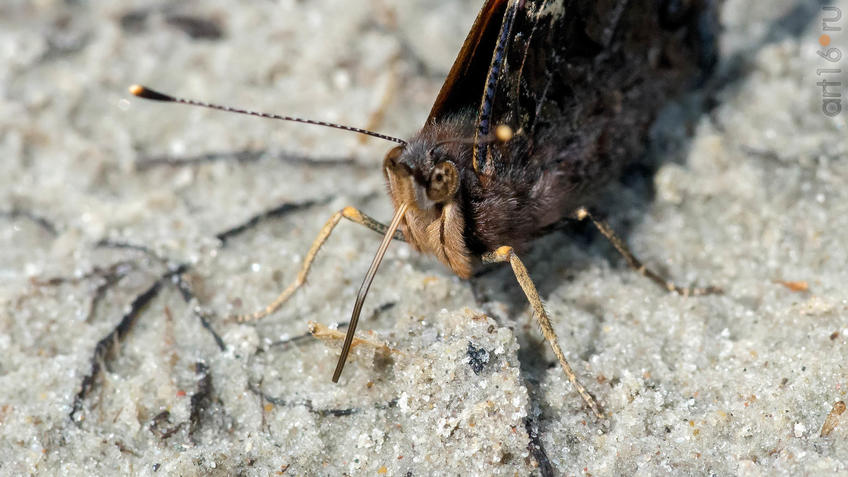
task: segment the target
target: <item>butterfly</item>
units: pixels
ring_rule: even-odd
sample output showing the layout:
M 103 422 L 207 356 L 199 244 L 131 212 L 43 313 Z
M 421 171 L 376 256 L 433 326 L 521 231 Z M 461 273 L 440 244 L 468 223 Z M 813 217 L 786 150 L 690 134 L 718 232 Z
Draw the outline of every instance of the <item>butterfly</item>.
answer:
M 487 0 L 479 13 L 421 130 L 408 140 L 343 125 L 241 110 L 178 98 L 136 85 L 130 91 L 137 96 L 333 127 L 366 134 L 398 143 L 384 158 L 382 168 L 395 213 L 388 226 L 349 206 L 331 216 L 315 239 L 294 282 L 269 306 L 255 314 L 238 317 L 240 321 L 258 319 L 276 311 L 303 283 L 320 248 L 343 218 L 368 227 L 384 236 L 360 288 L 333 378 L 337 382 L 345 365 L 365 297 L 391 240 L 398 240 L 436 258 L 461 278 L 469 278 L 480 263 L 509 263 L 534 312 L 543 334 L 572 384 L 594 414 L 603 418 L 602 408 L 582 384 L 564 356 L 541 299 L 519 255 L 534 240 L 568 219 L 590 220 L 637 271 L 669 290 L 688 296 L 721 292 L 717 287 L 683 288 L 643 265 L 607 225 L 587 211 L 593 194 L 643 152 L 647 132 L 660 107 L 683 88 L 704 78 L 716 60 L 717 5 L 712 0 L 609 1 L 553 0 Z

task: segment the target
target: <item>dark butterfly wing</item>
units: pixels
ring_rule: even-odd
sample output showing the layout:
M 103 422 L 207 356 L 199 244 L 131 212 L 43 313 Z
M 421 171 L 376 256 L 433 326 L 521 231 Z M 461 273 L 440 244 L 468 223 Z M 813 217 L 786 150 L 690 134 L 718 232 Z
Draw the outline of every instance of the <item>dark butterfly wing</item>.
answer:
M 643 152 L 650 125 L 666 100 L 700 77 L 713 61 L 716 0 L 510 0 L 507 4 L 488 2 L 487 20 L 476 24 L 485 42 L 472 51 L 467 46 L 451 73 L 468 72 L 467 78 L 455 77 L 446 84 L 434 109 L 437 116 L 455 105 L 476 110 L 467 118 L 476 128 L 472 162 L 477 181 L 464 181 L 464 204 L 467 242 L 473 252 L 487 251 L 505 243 L 516 246 L 539 234 L 591 199 L 591 194 Z M 516 133 L 507 144 L 491 143 L 491 130 L 498 125 L 507 125 Z M 484 75 L 478 69 L 488 51 L 488 66 Z M 496 13 L 501 12 L 499 27 L 494 27 Z M 450 90 L 461 87 L 462 96 Z M 465 61 L 473 68 L 461 70 Z
M 641 152 L 645 134 L 657 111 L 664 101 L 698 76 L 698 72 L 710 63 L 709 54 L 713 52 L 699 34 L 705 18 L 715 13 L 712 0 L 666 0 L 644 1 L 620 0 L 587 1 L 583 0 L 512 0 L 504 12 L 500 34 L 505 43 L 493 46 L 492 60 L 486 81 L 477 83 L 478 91 L 484 88 L 477 120 L 477 145 L 474 150 L 476 170 L 486 175 L 497 173 L 505 160 L 527 158 L 533 154 L 498 155 L 482 141 L 496 124 L 508 125 L 527 141 L 527 149 L 531 151 L 543 141 L 562 149 L 571 148 L 582 149 L 596 159 L 594 169 L 623 163 L 613 150 L 635 157 Z M 548 154 L 550 158 L 562 165 L 562 155 Z M 591 177 L 584 177 L 583 183 L 595 183 Z M 611 174 L 616 167 L 606 167 Z
M 437 121 L 460 111 L 477 110 L 476 123 L 477 127 L 476 142 L 487 136 L 493 124 L 505 124 L 522 133 L 533 132 L 537 116 L 559 116 L 568 107 L 560 101 L 571 79 L 562 77 L 560 70 L 567 64 L 580 68 L 568 62 L 576 58 L 593 56 L 601 49 L 597 44 L 584 38 L 585 13 L 578 11 L 595 2 L 579 2 L 564 0 L 487 0 L 474 23 L 431 110 L 428 121 Z M 478 157 L 491 161 L 484 144 L 474 147 L 474 168 L 479 174 Z M 621 16 L 619 11 L 613 17 L 613 23 Z M 615 30 L 607 26 L 607 35 Z
M 428 123 L 445 117 L 469 107 L 475 109 L 479 106 L 483 85 L 492 61 L 492 53 L 501 28 L 502 19 L 509 0 L 487 0 L 481 9 L 431 109 L 428 119 Z

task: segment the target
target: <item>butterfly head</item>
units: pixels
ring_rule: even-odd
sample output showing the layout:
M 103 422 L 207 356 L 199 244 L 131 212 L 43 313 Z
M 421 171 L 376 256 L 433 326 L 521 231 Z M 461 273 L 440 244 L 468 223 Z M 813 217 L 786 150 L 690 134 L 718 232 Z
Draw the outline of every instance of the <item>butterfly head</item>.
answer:
M 460 184 L 460 176 L 455 153 L 448 145 L 430 144 L 411 142 L 405 145 L 397 146 L 388 152 L 384 161 L 383 170 L 391 196 L 396 204 L 407 203 L 413 211 L 429 211 L 452 201 L 458 192 Z
M 416 249 L 435 256 L 461 277 L 467 278 L 471 273 L 471 263 L 465 240 L 465 219 L 459 197 L 463 191 L 462 181 L 473 179 L 468 176 L 468 167 L 462 167 L 470 163 L 471 145 L 464 141 L 454 139 L 462 136 L 446 128 L 442 130 L 425 128 L 419 136 L 389 151 L 384 161 L 383 169 L 390 195 L 396 211 L 402 211 L 403 218 L 400 227 L 406 241 Z
M 452 124 L 448 123 L 424 128 L 419 135 L 408 142 L 389 150 L 383 163 L 383 172 L 394 204 L 408 203 L 411 212 L 439 210 L 444 206 L 453 202 L 460 190 L 463 177 L 463 164 L 470 162 L 472 144 L 465 138 L 471 135 Z

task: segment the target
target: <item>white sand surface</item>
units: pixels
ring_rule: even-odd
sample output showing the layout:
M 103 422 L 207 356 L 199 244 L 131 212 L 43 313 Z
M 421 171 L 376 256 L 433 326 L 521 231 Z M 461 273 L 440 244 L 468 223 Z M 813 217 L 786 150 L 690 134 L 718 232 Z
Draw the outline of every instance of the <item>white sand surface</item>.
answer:
M 558 232 L 540 240 L 524 260 L 543 294 L 567 357 L 611 417 L 600 422 L 590 416 L 543 341 L 511 272 L 502 267 L 468 283 L 402 244 L 393 244 L 373 285 L 359 329 L 369 343 L 356 346 L 339 384 L 329 382 L 340 344 L 308 337 L 308 323 L 343 324 L 380 237 L 343 222 L 322 250 L 307 284 L 277 313 L 255 324 L 234 324 L 225 317 L 262 307 L 293 279 L 313 237 L 332 213 L 351 204 L 384 221 L 392 214 L 379 168 L 389 144 L 338 131 L 147 102 L 130 97 L 126 86 L 138 82 L 189 97 L 372 128 L 405 138 L 420 127 L 478 8 L 479 1 L 371 0 L 146 2 L 14 0 L 0 4 L 0 475 L 847 475 L 848 422 L 821 438 L 820 430 L 834 403 L 845 400 L 848 323 L 848 169 L 845 112 L 833 119 L 822 114 L 817 68 L 834 67 L 818 55 L 822 11 L 815 1 L 728 1 L 724 8 L 723 60 L 709 110 L 697 94 L 667 107 L 655 128 L 647 165 L 611 187 L 598 207 L 642 259 L 683 283 L 722 285 L 725 295 L 691 299 L 669 294 L 630 271 L 607 242 L 587 228 Z M 279 213 L 222 242 L 216 235 L 277 207 Z M 833 32 L 832 45 L 848 53 L 848 34 Z

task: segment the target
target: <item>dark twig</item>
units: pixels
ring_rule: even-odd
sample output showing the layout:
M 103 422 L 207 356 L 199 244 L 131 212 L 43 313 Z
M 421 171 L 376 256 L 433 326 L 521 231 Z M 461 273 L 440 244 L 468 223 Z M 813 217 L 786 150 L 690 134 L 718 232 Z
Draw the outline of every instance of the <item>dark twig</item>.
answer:
M 166 410 L 154 416 L 148 428 L 153 434 L 158 436 L 161 440 L 166 440 L 172 436 L 184 426 L 184 421 L 178 424 L 170 427 L 165 427 L 166 424 L 170 424 L 170 412 Z
M 199 430 L 201 422 L 202 415 L 208 408 L 211 402 L 213 389 L 211 376 L 208 366 L 204 363 L 200 361 L 195 363 L 195 372 L 198 379 L 197 390 L 191 395 L 190 402 L 189 437 L 193 442 L 195 433 Z
M 89 271 L 79 276 L 69 277 L 53 277 L 44 279 L 34 278 L 30 278 L 30 283 L 35 287 L 53 287 L 65 284 L 78 284 L 84 281 L 92 279 L 102 280 L 96 287 L 89 303 L 89 308 L 85 321 L 89 322 L 92 318 L 99 303 L 102 299 L 108 289 L 115 285 L 129 273 L 137 268 L 135 263 L 130 261 L 120 261 L 106 267 L 95 266 Z
M 140 252 L 158 262 L 166 264 L 171 262 L 166 258 L 162 257 L 152 250 L 144 246 L 122 242 L 117 242 L 106 239 L 97 242 L 96 247 L 126 249 Z M 185 302 L 188 303 L 195 297 L 189 283 L 183 278 L 183 274 L 191 268 L 187 265 L 181 265 L 183 272 L 171 276 L 175 284 Z M 200 321 L 202 326 L 210 333 L 221 351 L 225 350 L 226 346 L 223 340 L 220 336 L 212 327 L 206 315 L 201 310 L 192 310 Z
M 199 320 L 203 328 L 207 330 L 212 336 L 217 345 L 221 351 L 226 351 L 226 346 L 222 338 L 214 329 L 208 319 L 207 313 L 201 309 L 196 308 L 192 310 Z M 185 302 L 190 304 L 195 297 L 189 282 L 184 279 L 183 274 L 180 274 L 173 277 L 177 288 Z
M 46 218 L 29 211 L 16 208 L 6 211 L 0 211 L 0 217 L 7 217 L 13 219 L 24 218 L 33 222 L 53 236 L 58 235 L 58 228 Z
M 266 151 L 248 151 L 207 153 L 200 155 L 181 158 L 177 158 L 168 156 L 142 157 L 135 162 L 135 166 L 136 170 L 143 171 L 159 167 L 181 167 L 194 166 L 217 162 L 232 161 L 239 163 L 256 162 L 266 154 Z
M 270 343 L 268 346 L 269 350 L 271 348 L 283 346 L 300 342 L 308 339 L 312 337 L 312 333 L 307 332 L 302 334 Z M 339 324 L 339 328 L 341 328 L 342 324 Z
M 553 467 L 542 445 L 538 430 L 538 426 L 534 423 L 532 419 L 528 417 L 524 421 L 526 430 L 530 438 L 530 442 L 528 444 L 528 449 L 536 460 L 539 465 L 539 469 L 542 476 L 547 477 L 554 475 Z
M 154 282 L 150 287 L 140 294 L 132 301 L 129 311 L 123 315 L 117 326 L 96 344 L 93 355 L 90 361 L 90 370 L 83 378 L 79 392 L 75 396 L 69 416 L 73 422 L 77 422 L 73 416 L 82 409 L 83 402 L 94 386 L 96 378 L 101 369 L 103 361 L 115 347 L 116 343 L 123 339 L 129 331 L 137 318 L 148 303 L 157 296 L 165 282 L 173 276 L 183 272 L 185 267 L 181 266 L 167 272 Z
M 218 162 L 233 161 L 239 163 L 257 162 L 265 157 L 287 163 L 306 165 L 312 167 L 339 167 L 343 166 L 364 168 L 369 166 L 361 165 L 352 158 L 329 157 L 319 158 L 301 154 L 284 152 L 273 154 L 266 150 L 247 150 L 234 152 L 213 152 L 194 156 L 179 158 L 165 156 L 143 157 L 137 160 L 135 166 L 137 170 L 142 171 L 160 167 L 189 167 Z
M 99 304 L 109 289 L 117 284 L 133 270 L 137 267 L 133 262 L 120 262 L 110 267 L 107 274 L 102 275 L 103 281 L 97 285 L 89 304 L 89 310 L 86 317 L 86 322 L 90 322 L 93 318 L 96 310 Z
M 183 32 L 193 39 L 208 40 L 220 40 L 224 35 L 223 30 L 216 20 L 182 14 L 173 14 L 165 16 L 165 23 Z
M 287 401 L 282 398 L 269 395 L 265 393 L 254 383 L 248 379 L 248 390 L 260 397 L 267 402 L 274 405 L 284 407 L 303 406 L 307 408 L 310 412 L 323 417 L 331 416 L 336 417 L 348 416 L 359 413 L 362 410 L 358 408 L 326 409 L 318 409 L 314 408 L 312 401 L 308 399 L 295 401 Z M 394 399 L 385 404 L 376 406 L 379 409 L 385 409 L 397 406 L 397 399 Z
M 131 250 L 139 252 L 151 259 L 163 264 L 168 264 L 169 260 L 161 256 L 151 249 L 142 245 L 125 242 L 114 241 L 110 239 L 103 239 L 94 244 L 96 248 L 110 248 Z
M 225 244 L 229 239 L 242 233 L 262 222 L 269 219 L 278 217 L 317 205 L 322 205 L 328 203 L 331 198 L 326 198 L 318 200 L 309 200 L 297 203 L 286 203 L 255 215 L 243 223 L 216 234 L 216 238 Z
M 40 287 L 50 287 L 65 284 L 77 284 L 93 278 L 101 278 L 107 281 L 111 276 L 118 275 L 124 276 L 130 271 L 136 267 L 135 263 L 131 261 L 118 261 L 106 267 L 95 266 L 89 271 L 79 276 L 69 277 L 65 277 L 61 276 L 48 278 L 31 278 L 30 282 L 33 286 Z

